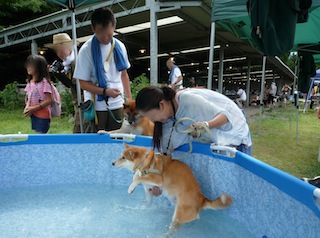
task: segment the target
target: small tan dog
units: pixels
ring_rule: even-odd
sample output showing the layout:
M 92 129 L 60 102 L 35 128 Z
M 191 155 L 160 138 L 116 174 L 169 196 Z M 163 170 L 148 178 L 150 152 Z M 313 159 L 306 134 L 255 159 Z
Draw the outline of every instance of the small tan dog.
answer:
M 99 130 L 97 134 L 102 134 L 111 133 L 109 134 L 120 133 L 133 134 L 138 135 L 153 136 L 154 127 L 154 123 L 152 122 L 146 117 L 141 116 L 136 109 L 136 107 L 135 100 L 129 100 L 124 103 L 123 114 L 124 112 L 124 119 L 121 128 L 117 130 L 109 131 L 107 132 L 103 130 Z
M 232 198 L 225 194 L 214 200 L 210 200 L 204 197 L 196 178 L 190 168 L 180 160 L 171 159 L 173 157 L 160 154 L 155 154 L 153 150 L 148 152 L 146 148 L 134 146 L 130 146 L 124 143 L 126 148 L 123 152 L 120 158 L 112 163 L 115 166 L 121 168 L 125 168 L 136 172 L 133 178 L 133 183 L 129 186 L 128 193 L 132 193 L 137 185 L 142 184 L 145 186 L 147 201 L 151 195 L 147 188 L 155 186 L 159 187 L 163 190 L 163 194 L 171 200 L 176 202 L 175 210 L 168 235 L 171 235 L 181 224 L 189 222 L 199 218 L 199 212 L 203 209 L 223 209 L 232 205 Z

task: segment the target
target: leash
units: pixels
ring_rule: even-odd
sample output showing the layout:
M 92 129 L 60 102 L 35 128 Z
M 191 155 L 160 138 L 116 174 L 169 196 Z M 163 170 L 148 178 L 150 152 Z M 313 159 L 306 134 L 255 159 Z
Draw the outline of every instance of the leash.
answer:
M 121 124 L 123 121 L 123 119 L 117 120 L 119 119 L 116 119 L 113 113 L 110 109 L 107 109 L 110 115 L 113 119 L 115 121 L 119 124 Z
M 188 134 L 189 150 L 190 151 L 186 152 L 182 157 L 178 158 L 181 159 L 191 154 L 191 153 L 193 149 L 191 137 L 190 137 L 192 132 L 196 131 L 196 136 L 193 137 L 197 139 L 197 140 L 203 143 L 209 143 L 212 141 L 209 139 L 203 138 L 203 136 L 206 132 L 208 136 L 211 137 L 211 132 L 207 125 L 197 125 L 191 128 L 191 127 L 188 128 L 184 130 L 180 130 L 178 129 L 178 125 L 183 122 L 186 121 L 192 122 L 192 124 L 196 124 L 197 123 L 194 119 L 187 117 L 183 117 L 176 121 L 175 125 L 174 126 L 175 130 L 179 133 Z
M 154 168 L 155 164 L 155 159 L 152 163 L 149 169 L 143 170 L 145 171 L 141 171 L 141 166 L 144 161 L 144 160 L 141 162 L 135 170 L 135 171 L 139 171 L 139 176 L 143 176 L 149 173 L 153 173 L 157 174 L 162 175 L 162 173 L 164 170 L 164 158 L 162 158 L 162 170 L 156 169 Z M 156 154 L 155 155 L 156 157 Z
M 117 120 L 119 119 L 116 119 L 112 111 L 111 109 L 110 111 L 109 107 L 107 110 L 114 121 L 118 123 L 118 124 L 122 124 L 123 123 L 123 119 Z M 124 96 L 121 94 L 119 95 L 125 100 Z M 107 106 L 108 104 L 107 99 L 106 101 Z

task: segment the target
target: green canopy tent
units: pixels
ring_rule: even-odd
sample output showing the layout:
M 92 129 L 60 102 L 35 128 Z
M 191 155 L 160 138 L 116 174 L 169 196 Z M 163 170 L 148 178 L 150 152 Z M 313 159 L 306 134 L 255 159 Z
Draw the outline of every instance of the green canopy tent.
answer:
M 212 31 L 214 31 L 214 25 L 217 24 L 244 41 L 251 45 L 252 47 L 257 48 L 263 52 L 259 46 L 254 40 L 251 35 L 251 20 L 248 14 L 246 3 L 247 3 L 247 0 L 212 0 Z M 313 0 L 311 8 L 309 10 L 308 21 L 304 23 L 300 23 L 296 24 L 294 37 L 293 44 L 291 51 L 308 51 L 305 49 L 305 45 L 311 45 L 320 44 L 320 0 Z M 320 51 L 313 51 L 313 57 L 316 63 L 320 63 Z M 278 42 L 275 44 L 283 44 L 283 42 Z M 259 1 L 262 2 L 270 2 L 268 1 Z M 288 2 L 286 1 L 277 1 L 280 2 Z
M 102 1 L 100 0 L 47 0 L 48 2 L 55 3 L 64 7 L 70 10 L 72 13 L 71 21 L 72 25 L 72 33 L 73 45 L 75 57 L 76 60 L 77 58 L 77 40 L 76 27 L 75 12 L 76 8 L 82 5 Z M 81 101 L 81 90 L 79 81 L 78 78 L 76 82 L 77 90 L 77 99 L 79 110 L 80 121 L 80 125 L 81 133 L 83 133 L 83 124 L 81 108 L 80 109 Z
M 248 0 L 213 0 L 212 5 L 212 21 L 223 27 L 225 29 L 242 39 L 250 43 L 253 47 L 257 47 L 251 36 L 251 21 L 248 13 L 246 4 Z M 309 11 L 308 17 L 308 21 L 304 23 L 300 23 L 296 24 L 296 28 L 294 36 L 293 46 L 292 50 L 298 50 L 300 44 L 316 44 L 320 43 L 320 30 L 319 26 L 320 20 L 320 0 L 313 0 L 312 5 Z M 319 55 L 314 58 L 320 63 L 320 52 L 318 52 Z M 268 1 L 261 1 L 264 2 L 270 2 Z M 285 2 L 283 1 L 277 1 L 280 2 Z
M 265 69 L 267 56 L 276 56 L 290 51 L 293 47 L 296 24 L 298 20 L 298 15 L 300 11 L 299 0 L 288 1 L 268 0 L 270 1 L 250 0 L 247 4 L 249 15 L 251 22 L 251 38 L 254 44 L 263 54 L 262 76 L 260 98 L 260 106 L 258 134 L 260 137 L 261 125 L 261 121 L 262 113 L 265 82 Z
M 286 37 L 286 34 L 279 34 L 279 24 L 286 26 L 287 22 L 287 9 L 291 17 L 294 24 L 297 19 L 296 13 L 301 9 L 298 6 L 299 1 L 290 1 L 291 5 L 286 7 L 280 5 L 289 3 L 289 1 L 252 1 L 248 8 L 251 10 L 251 15 L 254 19 L 250 19 L 247 7 L 247 0 L 212 0 L 212 27 L 210 43 L 210 54 L 209 58 L 210 62 L 209 69 L 208 85 L 211 85 L 212 75 L 212 68 L 211 59 L 213 59 L 214 33 L 215 24 L 218 24 L 228 31 L 249 44 L 253 47 L 261 51 L 265 55 L 275 56 L 290 50 L 298 51 L 300 44 L 319 44 L 320 30 L 319 26 L 320 20 L 320 0 L 313 0 L 308 17 L 308 21 L 305 23 L 290 25 L 280 33 L 287 33 L 287 39 L 285 38 L 277 42 L 274 41 L 278 35 L 282 35 Z M 263 72 L 261 86 L 260 104 L 262 104 L 263 94 L 266 57 L 263 57 Z M 268 34 L 263 34 L 259 29 L 252 27 L 251 21 L 258 22 Z M 280 4 L 278 10 L 275 6 L 275 12 L 271 12 L 272 5 Z M 314 57 L 316 61 L 320 58 L 320 52 L 315 52 Z M 258 19 L 259 16 L 269 16 L 272 18 L 266 18 Z M 265 42 L 260 41 L 262 37 L 261 35 L 266 36 Z M 260 120 L 262 110 L 260 105 Z M 271 4 L 267 8 L 265 4 Z M 273 17 L 274 22 L 271 21 Z M 269 33 L 276 33 L 272 35 Z M 288 28 L 290 30 L 288 34 Z

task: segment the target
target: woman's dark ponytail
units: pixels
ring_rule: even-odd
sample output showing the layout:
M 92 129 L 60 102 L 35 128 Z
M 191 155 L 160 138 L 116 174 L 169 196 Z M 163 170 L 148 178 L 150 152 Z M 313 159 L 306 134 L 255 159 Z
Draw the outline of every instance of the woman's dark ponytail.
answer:
M 153 149 L 157 148 L 159 151 L 160 147 L 160 143 L 162 136 L 162 123 L 160 122 L 155 122 L 154 129 L 152 144 L 153 142 Z

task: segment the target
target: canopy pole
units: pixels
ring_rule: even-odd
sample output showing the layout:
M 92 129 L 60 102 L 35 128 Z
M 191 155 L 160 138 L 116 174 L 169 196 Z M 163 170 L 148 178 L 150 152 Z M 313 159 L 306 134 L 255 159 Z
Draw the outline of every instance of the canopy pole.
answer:
M 251 71 L 251 61 L 249 58 L 248 63 L 247 77 L 246 88 L 246 96 L 247 94 L 246 102 L 246 106 L 249 107 L 250 99 L 250 79 L 251 75 L 250 77 Z
M 207 88 L 211 90 L 212 89 L 213 73 L 213 67 L 214 53 L 215 35 L 215 21 L 212 21 L 211 24 L 210 42 L 209 59 L 209 68 L 207 84 Z
M 75 9 L 71 9 L 72 13 L 72 34 L 73 44 L 73 48 L 75 59 L 76 62 L 78 54 L 77 47 L 77 41 L 76 26 L 75 13 Z M 79 79 L 76 79 L 77 100 L 79 110 L 80 128 L 80 132 L 82 133 L 84 132 L 83 128 L 83 124 L 82 111 L 80 107 L 81 103 L 81 91 Z
M 267 56 L 263 56 L 262 73 L 261 85 L 260 100 L 260 106 L 259 121 L 258 132 L 258 136 L 260 139 L 261 129 L 261 124 L 262 114 L 262 110 L 264 103 L 263 105 L 264 93 L 264 88 L 265 76 L 265 72 Z
M 151 85 L 157 85 L 158 81 L 158 34 L 157 19 L 156 6 L 156 2 L 155 0 L 151 0 L 149 1 L 150 7 L 150 79 Z
M 38 53 L 38 46 L 36 41 L 34 40 L 32 40 L 31 45 L 31 54 L 33 55 L 37 55 Z
M 294 91 L 294 97 L 296 109 L 296 144 L 298 144 L 298 132 L 299 116 L 299 95 L 298 86 L 296 89 L 295 87 L 297 79 L 298 70 L 299 62 L 299 57 L 297 57 L 297 59 L 295 63 L 295 73 L 293 89 Z
M 222 46 L 220 47 L 219 58 L 219 71 L 218 88 L 218 92 L 221 93 L 222 93 L 223 89 L 223 81 L 224 69 L 223 71 L 224 67 L 224 61 L 223 63 L 224 57 L 224 47 Z

